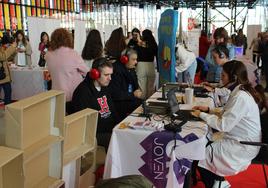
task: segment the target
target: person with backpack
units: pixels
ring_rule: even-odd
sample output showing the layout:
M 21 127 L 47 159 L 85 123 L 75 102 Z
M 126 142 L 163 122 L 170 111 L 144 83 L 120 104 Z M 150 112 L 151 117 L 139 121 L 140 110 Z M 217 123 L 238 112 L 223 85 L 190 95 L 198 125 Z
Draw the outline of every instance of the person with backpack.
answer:
M 7 45 L 3 44 L 2 45 L 0 49 L 0 92 L 3 87 L 4 95 L 4 104 L 7 105 L 7 104 L 11 103 L 11 77 L 8 62 L 9 58 L 15 55 L 16 53 L 17 42 L 13 42 L 8 48 Z

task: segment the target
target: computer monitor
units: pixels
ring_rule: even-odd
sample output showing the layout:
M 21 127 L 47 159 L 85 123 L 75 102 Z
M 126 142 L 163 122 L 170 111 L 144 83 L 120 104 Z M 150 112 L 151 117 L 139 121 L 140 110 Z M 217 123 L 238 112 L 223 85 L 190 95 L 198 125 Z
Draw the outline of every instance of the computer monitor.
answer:
M 235 55 L 236 57 L 240 57 L 243 56 L 243 49 L 244 51 L 243 46 L 242 47 L 236 46 L 235 47 Z
M 167 94 L 167 98 L 169 106 L 170 106 L 170 110 L 172 115 L 176 113 L 179 109 L 179 105 L 177 100 L 175 92 L 178 90 L 176 88 L 172 88 L 174 89 L 169 90 Z

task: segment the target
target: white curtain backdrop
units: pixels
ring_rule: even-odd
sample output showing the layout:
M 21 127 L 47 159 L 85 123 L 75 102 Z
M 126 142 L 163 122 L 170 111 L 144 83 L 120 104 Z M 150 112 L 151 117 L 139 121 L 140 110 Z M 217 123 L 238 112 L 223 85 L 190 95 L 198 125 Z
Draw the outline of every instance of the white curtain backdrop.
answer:
M 83 48 L 86 41 L 87 34 L 86 33 L 86 23 L 85 21 L 75 20 L 75 24 L 73 25 L 75 25 L 74 29 L 75 27 L 74 38 L 74 48 L 81 56 Z
M 38 49 L 40 41 L 40 36 L 43 31 L 47 32 L 49 36 L 50 36 L 53 31 L 58 28 L 60 28 L 60 20 L 54 19 L 43 18 L 33 17 L 28 17 L 28 22 L 29 36 L 30 44 L 32 48 L 32 52 L 33 52 L 31 57 L 32 59 L 32 64 L 37 67 L 40 54 L 39 50 Z

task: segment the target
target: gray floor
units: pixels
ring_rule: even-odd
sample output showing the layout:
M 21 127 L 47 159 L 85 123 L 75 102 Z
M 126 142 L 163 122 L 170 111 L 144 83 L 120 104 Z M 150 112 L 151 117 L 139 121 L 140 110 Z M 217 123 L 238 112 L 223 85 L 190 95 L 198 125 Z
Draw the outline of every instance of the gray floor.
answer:
M 4 135 L 5 130 L 4 125 L 5 127 L 4 118 L 4 110 L 0 108 L 0 145 L 4 145 L 5 136 Z

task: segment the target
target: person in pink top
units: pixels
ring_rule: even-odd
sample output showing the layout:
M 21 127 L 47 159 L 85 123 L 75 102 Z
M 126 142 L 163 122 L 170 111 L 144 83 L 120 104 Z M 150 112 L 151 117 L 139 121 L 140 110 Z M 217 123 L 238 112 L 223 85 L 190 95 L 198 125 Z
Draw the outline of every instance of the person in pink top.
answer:
M 83 80 L 83 77 L 88 73 L 89 69 L 84 62 L 82 58 L 73 48 L 73 39 L 71 34 L 65 29 L 60 28 L 55 30 L 54 30 L 51 36 L 51 40 L 49 50 L 45 56 L 46 62 L 47 62 L 48 70 L 50 73 L 52 81 L 52 89 L 64 91 L 66 98 L 66 110 L 68 113 L 68 102 L 70 102 L 72 98 L 73 93 L 75 89 Z

